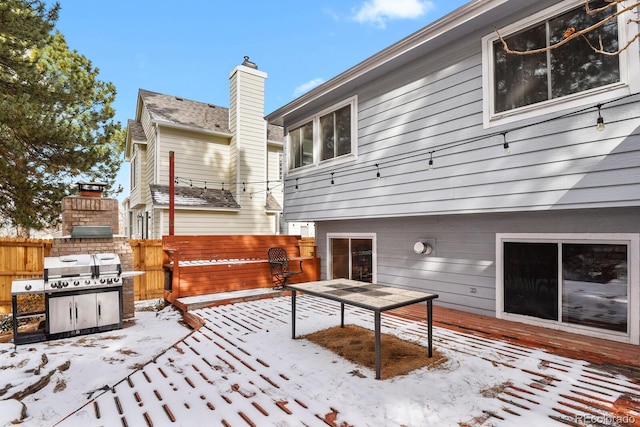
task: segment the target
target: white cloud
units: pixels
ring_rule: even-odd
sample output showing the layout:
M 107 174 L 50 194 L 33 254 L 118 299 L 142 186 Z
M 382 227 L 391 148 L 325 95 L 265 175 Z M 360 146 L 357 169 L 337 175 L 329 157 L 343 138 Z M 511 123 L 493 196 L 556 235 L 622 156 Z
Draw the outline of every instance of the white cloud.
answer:
M 386 20 L 401 19 L 415 19 L 425 14 L 430 10 L 434 8 L 433 2 L 428 0 L 370 0 L 363 3 L 359 9 L 354 10 L 353 19 L 361 23 L 371 23 L 381 28 L 385 28 Z
M 295 88 L 294 91 L 293 95 L 294 97 L 298 97 L 302 95 L 315 87 L 319 86 L 320 84 L 324 83 L 324 79 L 320 78 L 317 78 L 302 84 Z

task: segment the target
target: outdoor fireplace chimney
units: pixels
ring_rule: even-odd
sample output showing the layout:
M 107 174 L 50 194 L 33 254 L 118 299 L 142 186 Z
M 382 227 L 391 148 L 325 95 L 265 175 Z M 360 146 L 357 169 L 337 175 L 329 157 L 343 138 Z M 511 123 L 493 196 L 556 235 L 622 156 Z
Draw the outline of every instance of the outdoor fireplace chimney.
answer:
M 82 197 L 92 197 L 101 198 L 106 184 L 97 182 L 79 182 L 78 185 L 79 195 Z

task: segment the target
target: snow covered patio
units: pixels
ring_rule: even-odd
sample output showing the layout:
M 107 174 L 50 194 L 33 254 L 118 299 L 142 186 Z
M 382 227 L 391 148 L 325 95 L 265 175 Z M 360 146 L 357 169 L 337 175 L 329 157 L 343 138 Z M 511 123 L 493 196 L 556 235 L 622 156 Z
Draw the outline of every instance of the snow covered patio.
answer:
M 556 354 L 494 338 L 490 332 L 484 337 L 462 332 L 459 324 L 439 328 L 435 313 L 434 348 L 445 354 L 449 361 L 431 370 L 426 368 L 387 380 L 375 380 L 373 371 L 349 362 L 304 339 L 290 339 L 290 297 L 280 296 L 195 310 L 189 313 L 203 318 L 204 326 L 180 339 L 166 342 L 166 350 L 158 350 L 163 331 L 171 331 L 178 319 L 172 306 L 165 309 L 154 318 L 138 312 L 136 324 L 121 331 L 19 347 L 15 359 L 14 385 L 19 373 L 40 362 L 40 352 L 47 352 L 50 365 L 59 366 L 64 347 L 74 347 L 68 370 L 56 372 L 47 388 L 24 399 L 29 416 L 22 425 L 161 426 L 169 425 L 278 426 L 443 426 L 600 425 L 611 426 L 640 425 L 640 381 L 636 371 L 609 363 L 597 364 Z M 298 306 L 297 328 L 299 336 L 339 324 L 339 304 L 305 295 L 297 298 L 310 298 Z M 382 316 L 383 333 L 392 333 L 404 339 L 426 344 L 426 320 L 386 314 Z M 47 399 L 61 400 L 52 384 L 66 376 L 68 387 L 58 394 L 70 393 L 69 404 L 78 403 L 74 408 L 62 413 L 60 408 L 47 408 Z M 346 322 L 371 329 L 373 324 L 370 311 L 346 307 Z M 102 372 L 101 363 L 117 356 L 124 359 L 109 378 Z M 150 352 L 134 356 L 145 361 L 132 365 L 126 356 L 128 348 Z M 94 364 L 95 376 L 89 366 L 80 379 L 73 367 L 86 362 Z M 86 347 L 84 358 L 76 342 L 93 340 L 95 345 Z M 22 365 L 21 358 L 30 351 L 35 357 Z M 9 361 L 8 352 L 0 354 L 3 368 Z M 129 340 L 142 338 L 148 344 L 140 346 Z M 0 388 L 12 380 L 3 375 Z M 118 350 L 109 347 L 119 340 Z

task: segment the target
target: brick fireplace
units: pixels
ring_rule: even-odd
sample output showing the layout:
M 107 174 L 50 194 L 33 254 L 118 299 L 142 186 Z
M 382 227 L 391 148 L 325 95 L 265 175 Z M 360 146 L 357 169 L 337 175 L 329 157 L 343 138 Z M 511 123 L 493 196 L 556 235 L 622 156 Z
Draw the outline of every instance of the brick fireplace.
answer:
M 115 253 L 119 256 L 123 271 L 133 271 L 133 253 L 127 237 L 119 234 L 119 204 L 117 199 L 103 197 L 102 195 L 105 184 L 99 183 L 79 183 L 79 195 L 66 197 L 62 201 L 62 231 L 63 237 L 53 239 L 50 256 L 55 257 L 70 255 L 104 253 Z M 135 313 L 134 302 L 134 279 L 130 277 L 124 279 L 122 288 L 123 298 L 123 319 L 133 318 Z

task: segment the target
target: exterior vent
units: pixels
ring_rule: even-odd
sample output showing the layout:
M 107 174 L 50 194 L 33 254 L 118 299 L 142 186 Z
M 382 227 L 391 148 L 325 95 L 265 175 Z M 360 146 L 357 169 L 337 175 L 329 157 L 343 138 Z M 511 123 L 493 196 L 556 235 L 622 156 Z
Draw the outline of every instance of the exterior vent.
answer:
M 71 236 L 73 238 L 113 238 L 113 233 L 112 228 L 109 226 L 73 226 Z
M 250 61 L 248 56 L 244 56 L 244 60 L 242 64 L 241 65 L 249 67 L 257 70 L 258 68 L 257 64 L 254 63 Z

